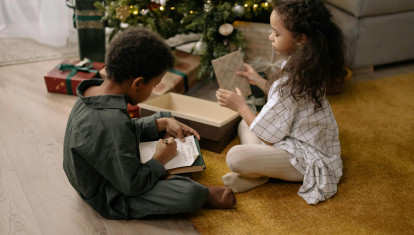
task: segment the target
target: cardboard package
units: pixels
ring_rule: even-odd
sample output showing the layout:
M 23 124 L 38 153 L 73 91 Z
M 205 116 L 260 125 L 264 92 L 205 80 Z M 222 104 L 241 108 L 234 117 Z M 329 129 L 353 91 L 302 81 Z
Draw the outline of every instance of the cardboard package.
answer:
M 280 70 L 280 66 L 286 57 L 280 55 L 276 55 L 271 45 L 269 38 L 272 32 L 270 24 L 250 22 L 238 21 L 233 22 L 234 27 L 244 34 L 246 44 L 245 55 L 244 61 L 249 64 L 253 66 L 257 72 L 262 72 L 268 77 L 273 73 Z
M 172 51 L 176 57 L 176 61 L 173 68 L 167 72 L 160 82 L 153 90 L 149 99 L 171 92 L 179 93 L 183 94 L 196 84 L 199 80 L 197 76 L 198 69 L 200 65 L 200 56 L 192 54 L 183 51 L 177 50 Z M 105 67 L 98 72 L 102 78 L 106 78 L 107 74 L 106 75 Z
M 149 99 L 171 92 L 179 93 L 183 94 L 196 84 L 199 80 L 197 76 L 198 69 L 200 65 L 200 56 L 192 54 L 183 51 L 177 50 L 172 51 L 176 57 L 176 61 L 173 69 L 169 70 L 158 85 L 154 88 Z
M 81 61 L 75 60 L 63 60 L 60 64 L 47 73 L 44 77 L 46 85 L 48 92 L 68 94 L 72 95 L 76 95 L 76 89 L 80 82 L 86 79 L 97 78 L 99 77 L 99 71 L 105 66 L 104 63 L 96 62 L 92 62 L 88 60 Z
M 237 112 L 221 106 L 218 103 L 193 97 L 170 92 L 169 93 L 162 95 L 139 104 L 141 117 L 148 116 L 159 111 L 170 111 L 177 120 L 195 129 L 201 135 L 200 148 L 218 153 L 222 152 L 223 150 L 237 134 L 237 126 L 241 119 L 241 118 Z
M 127 111 L 130 117 L 133 118 L 138 118 L 140 117 L 140 113 L 139 108 L 137 105 L 132 105 L 128 103 L 127 106 Z
M 250 22 L 238 21 L 233 22 L 234 27 L 244 34 L 246 44 L 245 55 L 245 60 L 252 60 L 256 58 L 262 58 L 265 60 L 272 60 L 272 47 L 270 42 L 269 37 L 272 32 L 272 28 L 271 28 L 270 24 Z

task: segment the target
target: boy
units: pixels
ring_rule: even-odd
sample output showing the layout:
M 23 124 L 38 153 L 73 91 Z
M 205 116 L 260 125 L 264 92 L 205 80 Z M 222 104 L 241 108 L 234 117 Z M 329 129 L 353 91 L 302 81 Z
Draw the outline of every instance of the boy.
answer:
M 106 59 L 106 67 L 108 78 L 104 81 L 96 79 L 83 81 L 77 88 L 79 98 L 75 104 L 69 117 L 65 135 L 63 168 L 71 184 L 83 199 L 103 217 L 111 219 L 135 219 L 151 215 L 184 213 L 196 210 L 203 206 L 211 208 L 233 208 L 235 204 L 234 194 L 229 188 L 217 186 L 206 187 L 186 177 L 176 176 L 166 177 L 164 164 L 173 158 L 176 152 L 176 145 L 174 138 L 182 139 L 186 136 L 193 135 L 200 139 L 199 134 L 193 129 L 173 119 L 169 112 L 157 113 L 151 116 L 138 119 L 130 119 L 127 112 L 127 102 L 136 105 L 149 97 L 153 87 L 159 83 L 167 70 L 173 66 L 174 58 L 169 48 L 158 35 L 142 28 L 134 28 L 125 31 L 112 40 Z M 159 139 L 153 158 L 144 164 L 140 162 L 139 142 Z

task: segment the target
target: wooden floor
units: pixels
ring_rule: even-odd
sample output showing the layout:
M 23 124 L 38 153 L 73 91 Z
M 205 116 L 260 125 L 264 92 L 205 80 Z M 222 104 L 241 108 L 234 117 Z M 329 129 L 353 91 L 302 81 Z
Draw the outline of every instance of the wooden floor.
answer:
M 68 182 L 62 168 L 62 147 L 65 127 L 68 115 L 76 99 L 74 96 L 48 93 L 44 84 L 43 75 L 60 62 L 60 60 L 49 61 L 0 67 L 0 196 L 0 234 L 90 234 L 94 233 L 105 234 L 198 234 L 197 230 L 185 216 L 156 218 L 149 220 L 113 221 L 104 219 L 97 214 L 86 204 L 79 197 Z M 373 73 L 355 76 L 353 81 L 360 81 L 414 72 L 414 62 L 407 62 L 378 68 Z M 217 85 L 213 83 L 202 86 L 192 91 L 193 95 L 210 99 L 214 99 L 214 91 Z
M 62 148 L 65 128 L 67 119 L 76 97 L 67 95 L 48 93 L 45 86 L 43 76 L 52 68 L 58 64 L 61 60 L 54 60 L 44 62 L 0 67 L 0 185 L 0 234 L 130 234 L 200 234 L 197 230 L 185 216 L 159 218 L 150 220 L 118 221 L 107 220 L 99 216 L 85 203 L 80 198 L 67 180 L 62 167 Z

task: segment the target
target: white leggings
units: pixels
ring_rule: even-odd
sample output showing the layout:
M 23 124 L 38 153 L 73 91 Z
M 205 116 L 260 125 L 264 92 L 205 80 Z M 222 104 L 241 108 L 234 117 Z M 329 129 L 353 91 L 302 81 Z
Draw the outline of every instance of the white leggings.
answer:
M 238 132 L 241 143 L 241 145 L 237 145 L 231 148 L 227 154 L 226 162 L 232 172 L 225 175 L 223 178 L 224 185 L 230 187 L 235 193 L 242 192 L 249 190 L 267 182 L 270 177 L 290 181 L 303 181 L 303 175 L 298 172 L 291 164 L 289 154 L 284 150 L 280 148 L 263 144 L 262 144 L 260 140 L 249 128 L 244 120 L 239 123 Z

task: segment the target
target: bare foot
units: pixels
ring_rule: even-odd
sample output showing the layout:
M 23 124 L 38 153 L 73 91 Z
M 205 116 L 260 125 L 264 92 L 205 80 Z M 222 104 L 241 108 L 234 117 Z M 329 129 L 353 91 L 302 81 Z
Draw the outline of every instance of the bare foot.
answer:
M 203 206 L 203 207 L 213 209 L 229 209 L 234 208 L 237 202 L 235 196 L 233 192 L 230 188 L 222 186 L 207 186 L 210 192 L 206 201 Z

